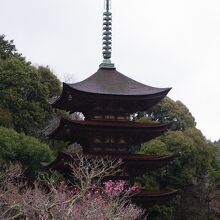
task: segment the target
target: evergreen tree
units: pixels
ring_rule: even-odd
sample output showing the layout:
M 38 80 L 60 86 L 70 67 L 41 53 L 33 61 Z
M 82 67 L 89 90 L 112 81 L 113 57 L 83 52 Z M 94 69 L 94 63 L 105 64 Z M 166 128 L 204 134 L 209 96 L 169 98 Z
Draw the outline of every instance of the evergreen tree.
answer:
M 7 41 L 4 39 L 4 35 L 0 35 L 0 90 L 1 97 L 0 102 L 0 125 L 13 128 L 18 131 L 30 135 L 39 136 L 42 129 L 54 115 L 54 112 L 48 102 L 48 100 L 52 97 L 60 94 L 61 90 L 60 82 L 48 67 L 35 67 L 29 62 L 27 62 L 25 58 L 21 58 L 21 55 L 18 55 L 16 48 L 12 41 Z
M 172 153 L 176 156 L 175 160 L 166 168 L 151 174 L 146 174 L 142 180 L 146 187 L 159 188 L 168 188 L 179 189 L 179 197 L 168 205 L 164 206 L 157 206 L 152 208 L 150 212 L 150 219 L 157 220 L 155 219 L 172 220 L 170 219 L 186 220 L 195 219 L 202 220 L 207 217 L 207 197 L 210 190 L 213 186 L 214 182 L 218 182 L 219 178 L 219 166 L 217 162 L 216 150 L 210 142 L 206 140 L 201 131 L 196 128 L 196 123 L 194 118 L 187 107 L 181 101 L 176 101 L 176 102 L 169 98 L 165 98 L 162 102 L 145 112 L 138 115 L 140 121 L 154 121 L 162 123 L 167 122 L 173 122 L 170 130 L 160 137 L 144 144 L 141 147 L 141 153 L 163 155 Z

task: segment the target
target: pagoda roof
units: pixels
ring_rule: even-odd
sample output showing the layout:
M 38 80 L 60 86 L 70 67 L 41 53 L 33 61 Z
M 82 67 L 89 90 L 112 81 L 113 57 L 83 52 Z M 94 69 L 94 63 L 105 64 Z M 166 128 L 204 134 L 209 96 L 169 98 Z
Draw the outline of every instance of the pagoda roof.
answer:
M 86 79 L 80 82 L 72 84 L 66 84 L 71 88 L 79 91 L 97 94 L 112 95 L 118 95 L 123 96 L 121 95 L 132 96 L 149 95 L 162 93 L 166 93 L 171 89 L 169 88 L 157 88 L 142 84 L 126 76 L 119 72 L 114 68 L 109 69 L 107 68 L 100 68 L 97 72 Z
M 165 97 L 171 88 L 158 88 L 149 86 L 138 82 L 126 76 L 119 72 L 114 68 L 99 68 L 98 71 L 86 79 L 80 82 L 72 84 L 63 83 L 63 91 L 60 97 L 55 100 L 51 102 L 52 106 L 57 108 L 64 109 L 70 111 L 72 106 L 74 111 L 82 111 L 87 109 L 82 106 L 89 100 L 82 100 L 82 98 L 88 97 L 97 99 L 98 98 L 110 99 L 129 100 L 144 100 L 148 99 L 150 102 L 140 109 L 142 110 L 148 108 L 155 104 Z M 77 100 L 77 104 L 76 102 L 71 103 L 71 99 Z M 80 102 L 77 97 L 82 97 Z M 71 95 L 71 98 L 68 96 Z M 137 110 L 139 110 L 137 106 Z M 84 104 L 80 103 L 83 102 Z
M 163 133 L 168 130 L 172 123 L 163 124 L 159 124 L 153 123 L 152 124 L 139 122 L 127 121 L 111 121 L 93 120 L 89 121 L 79 120 L 70 120 L 62 118 L 58 127 L 47 136 L 52 139 L 74 142 L 78 142 L 77 143 L 83 146 L 89 144 L 85 141 L 89 141 L 90 137 L 94 138 L 94 135 L 98 133 L 100 134 L 117 136 L 119 134 L 120 136 L 123 135 L 131 139 L 131 144 L 138 144 L 143 143 L 156 137 L 161 135 Z M 131 137 L 135 135 L 135 137 Z
M 101 127 L 99 126 L 110 127 L 118 128 L 116 127 L 129 128 L 140 128 L 156 129 L 156 131 L 159 127 L 161 129 L 168 128 L 170 125 L 170 123 L 163 124 L 155 123 L 148 123 L 131 121 L 127 121 L 111 120 L 73 120 L 69 119 L 61 118 L 60 123 L 61 127 L 63 125 L 75 125 L 92 127 L 94 126 Z
M 149 170 L 151 170 L 158 169 L 167 165 L 176 157 L 172 154 L 168 155 L 158 156 L 153 155 L 135 154 L 126 154 L 98 153 L 85 153 L 82 155 L 90 159 L 92 159 L 98 157 L 104 158 L 106 157 L 114 159 L 122 159 L 122 167 L 124 167 L 127 172 L 133 176 L 135 176 L 142 175 L 144 171 L 145 172 Z M 61 172 L 66 172 L 68 168 L 67 169 L 68 163 L 69 163 L 73 160 L 77 160 L 78 156 L 76 153 L 71 153 L 59 152 L 58 156 L 57 157 L 52 163 L 47 166 L 47 168 L 60 171 Z
M 141 192 L 137 194 L 132 196 L 131 200 L 138 205 L 139 205 L 145 208 L 151 206 L 159 204 L 164 204 L 164 202 L 168 201 L 176 196 L 178 192 L 178 190 L 165 191 L 153 190 L 142 190 Z

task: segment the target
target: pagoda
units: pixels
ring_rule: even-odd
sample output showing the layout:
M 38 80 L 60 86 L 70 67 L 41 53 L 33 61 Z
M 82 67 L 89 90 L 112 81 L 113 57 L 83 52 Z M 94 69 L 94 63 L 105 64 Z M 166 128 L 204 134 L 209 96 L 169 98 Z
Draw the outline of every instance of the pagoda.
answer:
M 112 14 L 110 11 L 110 0 L 105 0 L 105 11 L 103 15 L 103 61 L 100 65 L 98 71 L 86 79 L 80 82 L 72 84 L 63 83 L 63 90 L 61 96 L 52 103 L 52 107 L 64 110 L 70 113 L 81 112 L 84 116 L 84 120 L 79 120 L 61 119 L 58 127 L 47 136 L 51 139 L 66 141 L 70 143 L 76 143 L 81 145 L 83 149 L 83 154 L 89 157 L 104 157 L 108 156 L 122 159 L 125 172 L 129 180 L 136 176 L 141 175 L 147 171 L 155 170 L 165 166 L 174 159 L 174 155 L 157 156 L 138 154 L 133 153 L 139 149 L 141 144 L 153 139 L 159 136 L 169 129 L 170 123 L 165 124 L 136 122 L 132 120 L 131 115 L 144 111 L 158 103 L 167 95 L 171 88 L 157 88 L 142 84 L 128 77 L 117 71 L 114 65 L 111 61 L 112 41 Z M 169 192 L 142 190 L 139 194 L 135 195 L 132 199 L 136 204 L 148 207 L 151 205 L 161 203 L 173 197 L 177 191 L 167 191 Z M 60 152 L 57 158 L 49 166 L 50 169 L 55 169 L 65 173 L 68 169 L 66 163 L 77 158 L 77 154 Z M 120 179 L 120 176 L 115 176 L 114 179 Z

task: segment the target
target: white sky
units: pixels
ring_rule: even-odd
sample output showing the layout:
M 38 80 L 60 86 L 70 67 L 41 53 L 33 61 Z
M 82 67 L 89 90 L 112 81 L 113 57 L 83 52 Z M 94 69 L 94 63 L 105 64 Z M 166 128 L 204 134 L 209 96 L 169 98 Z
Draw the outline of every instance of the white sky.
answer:
M 219 84 L 220 76 L 220 0 L 116 0 L 112 0 L 113 22 L 113 55 L 112 59 L 119 71 L 128 76 L 148 85 L 160 87 L 174 87 L 169 95 L 173 99 L 182 101 L 190 110 L 196 119 L 198 127 L 208 139 L 215 140 L 220 139 L 220 88 Z M 5 34 L 8 39 L 14 39 L 18 50 L 34 64 L 43 65 L 49 65 L 62 81 L 71 78 L 72 82 L 81 81 L 96 71 L 102 60 L 101 53 L 102 20 L 103 0 L 6 0 L 0 0 L 0 34 Z

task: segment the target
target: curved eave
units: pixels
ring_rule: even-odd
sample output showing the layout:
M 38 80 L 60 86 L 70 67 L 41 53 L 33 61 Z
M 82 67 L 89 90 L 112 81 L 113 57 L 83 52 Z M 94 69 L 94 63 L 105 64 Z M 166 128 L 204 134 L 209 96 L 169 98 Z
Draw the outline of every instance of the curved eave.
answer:
M 159 191 L 152 191 L 144 190 L 138 194 L 133 196 L 131 199 L 136 204 L 146 208 L 150 206 L 151 206 L 163 203 L 169 201 L 175 197 L 177 195 L 178 191 L 179 190 L 174 190 L 165 192 Z
M 136 175 L 143 174 L 143 172 L 150 170 L 158 169 L 168 165 L 169 163 L 175 159 L 175 156 L 172 154 L 168 155 L 160 156 L 138 155 L 131 155 L 131 157 L 126 157 L 121 156 L 122 159 L 125 165 L 126 170 L 131 174 L 135 176 Z
M 69 85 L 70 84 L 63 83 L 63 88 L 61 96 L 57 98 L 54 102 L 51 103 L 52 107 L 57 108 L 64 110 L 71 111 L 72 109 L 75 111 L 84 111 L 86 110 L 85 106 L 87 106 L 90 99 L 92 102 L 97 101 L 109 101 L 107 102 L 116 101 L 120 102 L 123 101 L 133 101 L 141 103 L 141 105 L 143 105 L 140 110 L 139 109 L 138 104 L 135 111 L 142 111 L 153 106 L 165 97 L 171 89 L 172 88 L 167 88 L 159 89 L 158 87 L 158 91 L 153 93 L 143 94 L 134 94 L 130 95 L 120 94 L 113 94 L 97 93 L 82 91 L 74 88 Z M 79 103 L 78 99 L 79 101 L 80 99 L 80 105 Z M 146 101 L 145 106 L 144 104 Z
M 93 93 L 94 94 L 109 95 L 130 96 L 149 95 L 156 94 L 166 90 L 162 88 L 158 88 L 146 85 L 130 78 L 123 74 L 119 72 L 114 68 L 110 69 L 106 68 L 99 68 L 98 71 L 86 79 L 80 82 L 72 84 L 67 84 L 70 88 L 83 92 Z
M 58 127 L 54 129 L 51 133 L 47 134 L 47 137 L 50 139 L 55 139 L 56 134 L 60 132 L 58 131 L 61 131 L 65 126 L 65 119 L 61 118 L 59 123 Z
M 129 172 L 130 172 L 136 176 L 148 170 L 151 170 L 160 168 L 165 166 L 169 164 L 175 157 L 174 155 L 156 156 L 148 155 L 133 154 L 129 155 L 121 154 L 117 154 L 95 153 L 92 153 L 88 154 L 82 154 L 89 159 L 92 159 L 98 157 L 106 157 L 114 159 L 122 159 L 123 164 L 121 165 Z M 47 168 L 64 172 L 66 168 L 65 167 L 65 162 L 67 163 L 78 159 L 78 155 L 74 153 L 69 153 L 59 152 L 58 156 L 52 163 L 47 166 Z
M 77 131 L 78 134 L 81 133 L 81 136 L 87 136 L 87 131 L 92 131 L 94 132 L 99 131 L 104 132 L 115 131 L 116 129 L 121 131 L 122 132 L 130 133 L 132 136 L 132 132 L 139 132 L 149 134 L 155 136 L 153 137 L 158 136 L 169 129 L 172 123 L 160 124 L 150 124 L 134 122 L 119 122 L 113 121 L 115 122 L 101 121 L 92 121 L 72 120 L 62 119 L 60 121 L 59 126 L 47 136 L 51 139 L 52 139 L 68 141 L 73 141 L 68 138 L 74 138 L 74 131 Z M 80 133 L 80 128 L 84 132 Z
M 51 104 L 52 107 L 61 109 L 65 110 L 63 107 L 63 103 L 65 103 L 65 98 L 66 100 L 65 96 L 65 92 L 66 92 L 64 87 L 64 83 L 63 82 L 63 86 L 61 95 L 55 98 L 48 103 Z
M 127 93 L 122 94 L 118 93 L 119 94 L 111 93 L 104 93 L 95 92 L 91 92 L 84 90 L 82 90 L 75 88 L 69 84 L 63 83 L 63 88 L 65 87 L 66 89 L 70 94 L 83 96 L 98 97 L 109 97 L 121 99 L 126 98 L 126 99 L 141 98 L 145 98 L 155 97 L 163 95 L 167 95 L 168 93 L 172 88 L 155 88 L 155 91 L 150 93 L 149 92 L 144 93 L 144 92 L 140 94 L 136 93 L 126 94 Z

